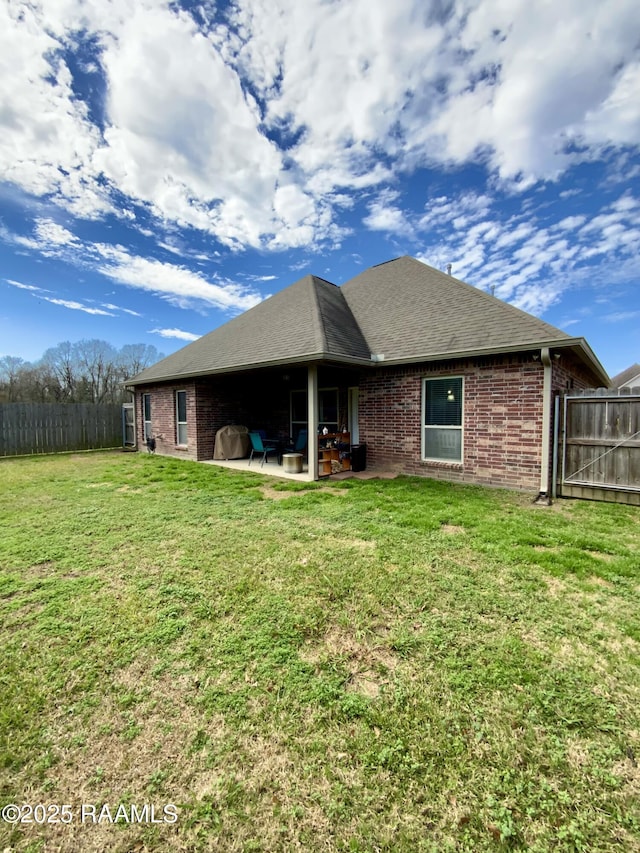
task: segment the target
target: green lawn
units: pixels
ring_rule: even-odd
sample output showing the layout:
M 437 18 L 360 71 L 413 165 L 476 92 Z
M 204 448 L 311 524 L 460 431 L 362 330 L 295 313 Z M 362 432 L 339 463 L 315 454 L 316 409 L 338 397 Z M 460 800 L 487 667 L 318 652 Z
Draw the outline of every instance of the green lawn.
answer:
M 520 494 L 407 478 L 302 485 L 154 456 L 105 453 L 0 461 L 0 804 L 70 804 L 71 823 L 0 825 L 0 850 L 31 851 L 490 851 L 639 851 L 640 845 L 640 512 L 637 508 L 577 501 L 539 507 Z M 99 808 L 151 804 L 158 820 L 166 803 L 178 806 L 176 823 L 81 822 L 81 803 Z

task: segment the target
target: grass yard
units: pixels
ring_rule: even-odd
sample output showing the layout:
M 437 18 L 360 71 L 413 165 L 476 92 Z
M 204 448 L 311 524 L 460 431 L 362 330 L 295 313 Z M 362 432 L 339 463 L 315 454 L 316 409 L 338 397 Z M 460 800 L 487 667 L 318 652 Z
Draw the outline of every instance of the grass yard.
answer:
M 0 850 L 19 851 L 420 851 L 640 851 L 640 511 L 635 507 L 573 501 L 537 508 L 526 495 L 406 478 L 303 485 L 155 456 L 104 453 L 0 461 L 0 804 L 70 804 L 71 822 L 41 826 L 42 810 L 27 824 L 0 823 Z M 127 822 L 131 804 L 153 806 L 157 822 L 166 803 L 178 807 L 175 823 Z M 80 820 L 82 803 L 95 808 Z

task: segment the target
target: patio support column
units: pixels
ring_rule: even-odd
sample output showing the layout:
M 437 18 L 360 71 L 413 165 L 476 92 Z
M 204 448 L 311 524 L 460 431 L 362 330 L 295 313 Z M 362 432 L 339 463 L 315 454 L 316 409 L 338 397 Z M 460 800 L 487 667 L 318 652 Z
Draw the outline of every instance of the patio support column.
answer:
M 318 419 L 318 384 L 317 367 L 314 365 L 309 365 L 308 370 L 308 440 L 307 444 L 308 454 L 308 468 L 310 480 L 318 480 L 318 443 L 317 439 Z

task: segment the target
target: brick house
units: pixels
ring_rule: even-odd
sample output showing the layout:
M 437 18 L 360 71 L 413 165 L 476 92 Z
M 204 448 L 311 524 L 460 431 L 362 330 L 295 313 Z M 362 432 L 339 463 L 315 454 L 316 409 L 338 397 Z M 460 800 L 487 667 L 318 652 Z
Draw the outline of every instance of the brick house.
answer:
M 553 400 L 563 389 L 606 386 L 610 380 L 584 338 L 574 338 L 533 316 L 408 256 L 370 268 L 340 287 L 314 276 L 307 276 L 139 374 L 129 384 L 135 393 L 138 442 L 153 434 L 158 452 L 198 460 L 212 459 L 216 430 L 232 422 L 294 436 L 302 426 L 313 436 L 325 425 L 333 432 L 348 428 L 353 443 L 367 443 L 368 465 L 460 482 L 491 484 L 547 494 L 550 488 Z M 317 441 L 309 441 L 309 477 L 317 477 Z

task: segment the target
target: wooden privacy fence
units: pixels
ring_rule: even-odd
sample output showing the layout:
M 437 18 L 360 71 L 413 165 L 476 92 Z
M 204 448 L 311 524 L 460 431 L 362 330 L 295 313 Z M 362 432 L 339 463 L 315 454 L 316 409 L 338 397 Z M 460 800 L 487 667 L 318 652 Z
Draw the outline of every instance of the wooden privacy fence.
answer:
M 559 454 L 560 467 L 558 483 L 561 495 L 640 505 L 640 388 L 627 389 L 600 389 L 565 396 L 559 413 L 561 424 Z
M 87 450 L 122 446 L 123 439 L 122 422 L 122 407 L 116 404 L 44 403 L 0 403 L 0 456 L 24 455 L 79 450 Z

